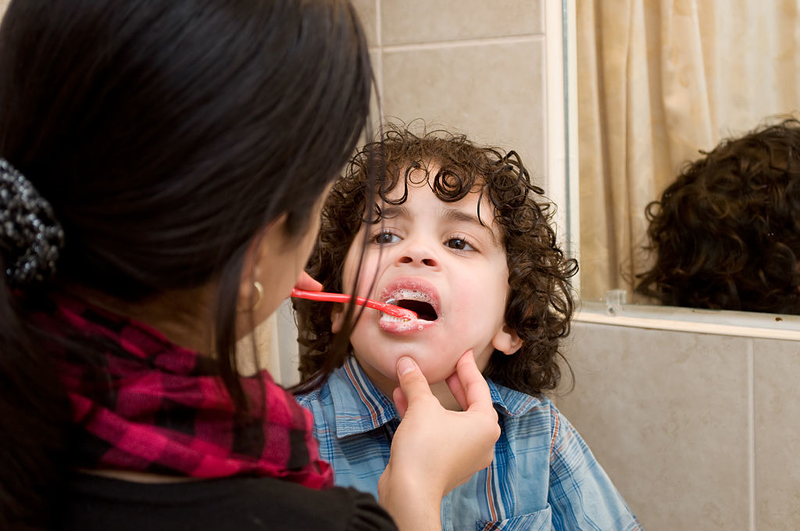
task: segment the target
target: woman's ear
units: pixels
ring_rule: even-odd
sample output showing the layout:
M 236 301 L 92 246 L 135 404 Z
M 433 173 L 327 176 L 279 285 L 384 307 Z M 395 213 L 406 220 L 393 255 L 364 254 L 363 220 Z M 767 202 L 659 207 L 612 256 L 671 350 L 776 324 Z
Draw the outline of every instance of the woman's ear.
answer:
M 523 341 L 522 340 L 513 329 L 511 329 L 508 325 L 504 324 L 494 337 L 492 340 L 492 344 L 495 349 L 507 355 L 512 355 L 516 353 L 522 345 Z
M 254 238 L 248 247 L 245 257 L 242 272 L 239 283 L 237 309 L 240 312 L 245 312 L 251 310 L 258 301 L 259 296 L 263 297 L 263 293 L 259 293 L 253 282 L 260 279 L 261 268 L 259 266 L 263 243 L 262 234 L 258 237 Z
M 237 305 L 237 309 L 244 312 L 257 310 L 255 317 L 257 322 L 265 319 L 275 310 L 282 300 L 278 282 L 284 273 L 284 269 L 294 267 L 285 260 L 277 260 L 273 259 L 287 248 L 286 228 L 287 214 L 283 213 L 257 234 L 249 244 L 245 255 L 241 278 L 239 284 L 239 301 Z M 259 287 L 255 286 L 254 282 L 259 282 Z

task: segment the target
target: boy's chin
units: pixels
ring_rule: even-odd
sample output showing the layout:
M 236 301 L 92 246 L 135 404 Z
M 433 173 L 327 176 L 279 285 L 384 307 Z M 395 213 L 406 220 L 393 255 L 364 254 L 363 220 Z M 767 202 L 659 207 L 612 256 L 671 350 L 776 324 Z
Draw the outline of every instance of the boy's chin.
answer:
M 419 364 L 427 381 L 431 385 L 442 383 L 451 375 L 456 371 L 455 363 L 454 365 L 448 367 L 436 366 L 427 366 L 424 362 Z

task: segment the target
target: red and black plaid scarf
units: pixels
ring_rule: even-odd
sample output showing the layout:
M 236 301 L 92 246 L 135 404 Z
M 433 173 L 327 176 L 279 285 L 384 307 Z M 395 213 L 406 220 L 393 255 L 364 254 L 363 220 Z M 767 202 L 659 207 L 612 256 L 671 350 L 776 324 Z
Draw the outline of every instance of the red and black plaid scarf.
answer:
M 296 403 L 292 396 L 275 383 L 266 370 L 240 380 L 253 405 L 248 422 L 235 422 L 233 405 L 215 369 L 214 360 L 170 343 L 162 334 L 147 326 L 68 298 L 57 298 L 57 309 L 35 317 L 43 329 L 56 335 L 89 338 L 95 344 L 108 344 L 101 359 L 69 355 L 62 356 L 62 378 L 72 405 L 76 434 L 76 467 L 128 470 L 202 478 L 214 478 L 241 475 L 277 477 L 317 489 L 332 485 L 331 467 L 319 459 L 317 444 L 313 436 L 311 414 Z

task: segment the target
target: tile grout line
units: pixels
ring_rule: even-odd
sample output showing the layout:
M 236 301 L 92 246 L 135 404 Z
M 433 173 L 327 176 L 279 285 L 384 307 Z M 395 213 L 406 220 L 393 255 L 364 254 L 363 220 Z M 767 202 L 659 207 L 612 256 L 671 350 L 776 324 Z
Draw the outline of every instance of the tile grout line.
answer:
M 379 102 L 380 103 L 378 120 L 380 126 L 383 122 L 383 58 L 382 35 L 382 0 L 376 0 L 375 9 L 376 44 L 378 49 L 376 71 L 377 69 L 377 86 Z
M 443 49 L 475 46 L 480 45 L 512 44 L 523 43 L 540 42 L 545 39 L 545 35 L 542 33 L 519 36 L 477 38 L 461 40 L 443 41 L 424 43 L 415 43 L 380 46 L 384 52 L 400 52 Z
M 382 47 L 382 0 L 376 0 L 375 9 L 375 20 L 376 40 L 376 44 L 379 48 Z
M 755 366 L 754 339 L 750 339 L 747 344 L 748 382 L 748 472 L 749 479 L 748 484 L 749 512 L 749 531 L 756 531 L 756 463 L 755 440 L 756 436 L 755 429 Z

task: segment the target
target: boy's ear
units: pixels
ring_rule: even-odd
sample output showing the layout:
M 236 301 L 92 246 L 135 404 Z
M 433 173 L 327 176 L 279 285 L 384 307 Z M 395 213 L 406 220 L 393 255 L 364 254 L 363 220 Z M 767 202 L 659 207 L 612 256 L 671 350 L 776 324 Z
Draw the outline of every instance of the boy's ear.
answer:
M 492 344 L 495 349 L 500 351 L 507 355 L 512 355 L 516 353 L 522 345 L 523 341 L 522 340 L 513 329 L 511 329 L 508 325 L 504 324 L 494 337 L 492 340 Z

